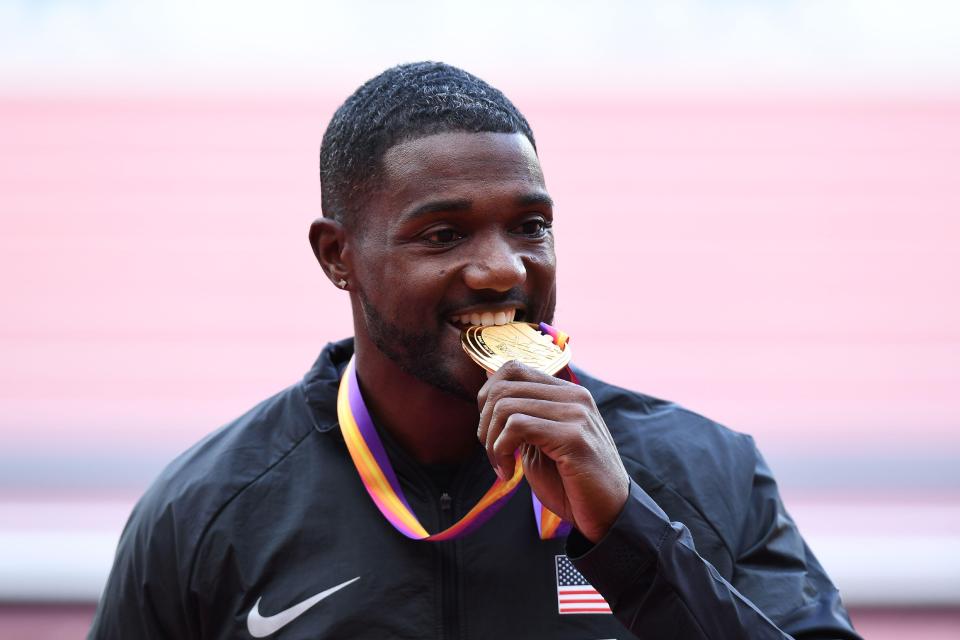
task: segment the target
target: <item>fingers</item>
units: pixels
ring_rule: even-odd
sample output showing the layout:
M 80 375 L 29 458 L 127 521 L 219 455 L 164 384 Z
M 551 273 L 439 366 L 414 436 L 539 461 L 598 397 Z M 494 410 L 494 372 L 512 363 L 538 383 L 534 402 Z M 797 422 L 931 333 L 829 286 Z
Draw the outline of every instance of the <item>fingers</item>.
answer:
M 558 422 L 570 416 L 565 406 L 549 400 L 518 397 L 505 397 L 496 402 L 488 402 L 478 430 L 478 439 L 486 450 L 491 464 L 496 470 L 500 466 L 493 452 L 493 446 L 495 441 L 512 415 L 535 416 Z
M 489 412 L 501 397 L 522 397 L 546 399 L 561 402 L 579 402 L 595 407 L 592 396 L 583 386 L 544 374 L 512 360 L 491 376 L 478 393 L 478 407 L 481 413 L 481 426 L 485 417 L 489 420 Z
M 506 363 L 493 374 L 488 374 L 488 379 L 478 394 L 478 406 L 482 408 L 486 400 L 491 387 L 502 381 L 509 381 L 538 383 L 550 386 L 570 385 L 570 383 L 527 366 L 515 360 Z
M 478 394 L 478 404 L 481 414 L 478 437 L 499 477 L 504 480 L 516 472 L 517 453 L 521 452 L 524 471 L 531 487 L 549 508 L 575 526 L 589 539 L 595 542 L 603 536 L 622 509 L 629 490 L 629 478 L 618 453 L 616 445 L 589 391 L 582 386 L 546 375 L 516 362 L 510 362 L 491 375 Z
M 494 410 L 501 400 L 508 398 L 521 398 L 545 400 L 558 403 L 573 402 L 585 402 L 592 404 L 592 398 L 587 390 L 569 383 L 563 386 L 555 385 L 548 385 L 535 382 L 511 382 L 499 381 L 488 387 L 483 402 L 480 406 L 480 416 L 479 427 L 481 431 L 488 426 Z
M 494 468 L 502 479 L 510 478 L 514 472 L 517 459 L 515 452 L 524 443 L 537 447 L 543 445 L 551 438 L 551 434 L 555 434 L 566 426 L 560 422 L 526 414 L 514 413 L 508 417 L 499 431 L 499 435 L 490 439 L 487 448 L 488 455 Z
M 503 400 L 512 399 L 542 400 L 559 405 L 578 405 L 596 410 L 595 403 L 589 391 L 578 385 L 558 380 L 556 385 L 537 382 L 492 380 L 485 385 L 480 408 L 480 419 L 478 425 L 478 438 L 485 443 L 487 431 L 490 427 L 494 412 L 498 410 L 502 412 L 506 407 L 499 407 Z M 560 406 L 553 408 L 553 413 L 533 413 L 549 419 L 564 419 L 563 415 L 555 413 L 562 410 Z M 514 411 L 526 412 L 523 408 L 510 405 Z M 548 409 L 547 405 L 538 405 Z
M 491 464 L 497 469 L 500 465 L 493 454 L 493 444 L 511 415 L 519 414 L 537 417 L 556 422 L 568 422 L 586 427 L 590 418 L 585 414 L 591 410 L 596 411 L 596 406 L 589 391 L 579 385 L 550 376 L 512 360 L 491 376 L 478 394 L 478 404 L 481 412 L 477 435 L 479 440 L 487 449 Z M 512 459 L 506 466 L 512 468 Z

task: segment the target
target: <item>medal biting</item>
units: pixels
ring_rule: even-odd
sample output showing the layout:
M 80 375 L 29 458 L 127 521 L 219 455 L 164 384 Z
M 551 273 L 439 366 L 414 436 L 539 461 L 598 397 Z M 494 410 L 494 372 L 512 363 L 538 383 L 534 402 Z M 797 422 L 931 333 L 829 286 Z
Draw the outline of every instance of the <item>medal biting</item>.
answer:
M 568 344 L 562 348 L 554 343 L 554 339 L 551 335 L 543 333 L 537 325 L 523 322 L 512 322 L 504 324 L 483 326 L 472 325 L 461 331 L 461 345 L 466 353 L 479 365 L 490 373 L 497 371 L 502 365 L 511 360 L 517 360 L 528 366 L 539 370 L 549 375 L 555 374 L 569 364 L 572 354 Z

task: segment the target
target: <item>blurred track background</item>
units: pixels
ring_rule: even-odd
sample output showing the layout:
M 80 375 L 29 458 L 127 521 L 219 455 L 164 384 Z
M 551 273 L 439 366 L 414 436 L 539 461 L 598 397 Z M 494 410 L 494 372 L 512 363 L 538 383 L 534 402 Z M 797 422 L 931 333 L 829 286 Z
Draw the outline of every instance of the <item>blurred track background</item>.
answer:
M 349 335 L 348 301 L 321 276 L 306 241 L 307 224 L 320 214 L 316 151 L 332 110 L 362 81 L 397 62 L 436 58 L 462 66 L 504 90 L 532 123 L 557 215 L 560 290 L 557 323 L 574 336 L 577 363 L 612 382 L 671 399 L 755 437 L 777 475 L 789 509 L 837 584 L 865 638 L 960 638 L 960 31 L 960 8 L 950 2 L 487 2 L 480 4 L 341 2 L 229 2 L 9 1 L 0 3 L 0 384 L 0 638 L 58 638 L 83 636 L 129 508 L 167 461 L 208 432 L 303 375 L 325 342 Z

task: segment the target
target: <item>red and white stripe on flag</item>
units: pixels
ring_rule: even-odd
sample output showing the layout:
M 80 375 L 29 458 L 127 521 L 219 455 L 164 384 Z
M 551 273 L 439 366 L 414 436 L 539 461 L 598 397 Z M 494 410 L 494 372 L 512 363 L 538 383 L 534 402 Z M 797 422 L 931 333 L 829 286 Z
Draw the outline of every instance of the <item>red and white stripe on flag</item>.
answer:
M 574 566 L 567 556 L 559 554 L 556 558 L 556 566 L 558 609 L 560 614 L 610 614 L 611 610 L 609 605 L 599 593 L 583 576 Z

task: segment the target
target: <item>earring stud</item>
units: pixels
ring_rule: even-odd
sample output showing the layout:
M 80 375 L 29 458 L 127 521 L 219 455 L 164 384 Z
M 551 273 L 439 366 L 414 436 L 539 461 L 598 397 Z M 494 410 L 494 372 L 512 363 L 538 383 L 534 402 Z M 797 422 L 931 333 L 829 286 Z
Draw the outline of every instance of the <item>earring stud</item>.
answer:
M 345 279 L 342 278 L 336 283 L 339 288 L 344 289 L 345 289 L 348 283 Z

